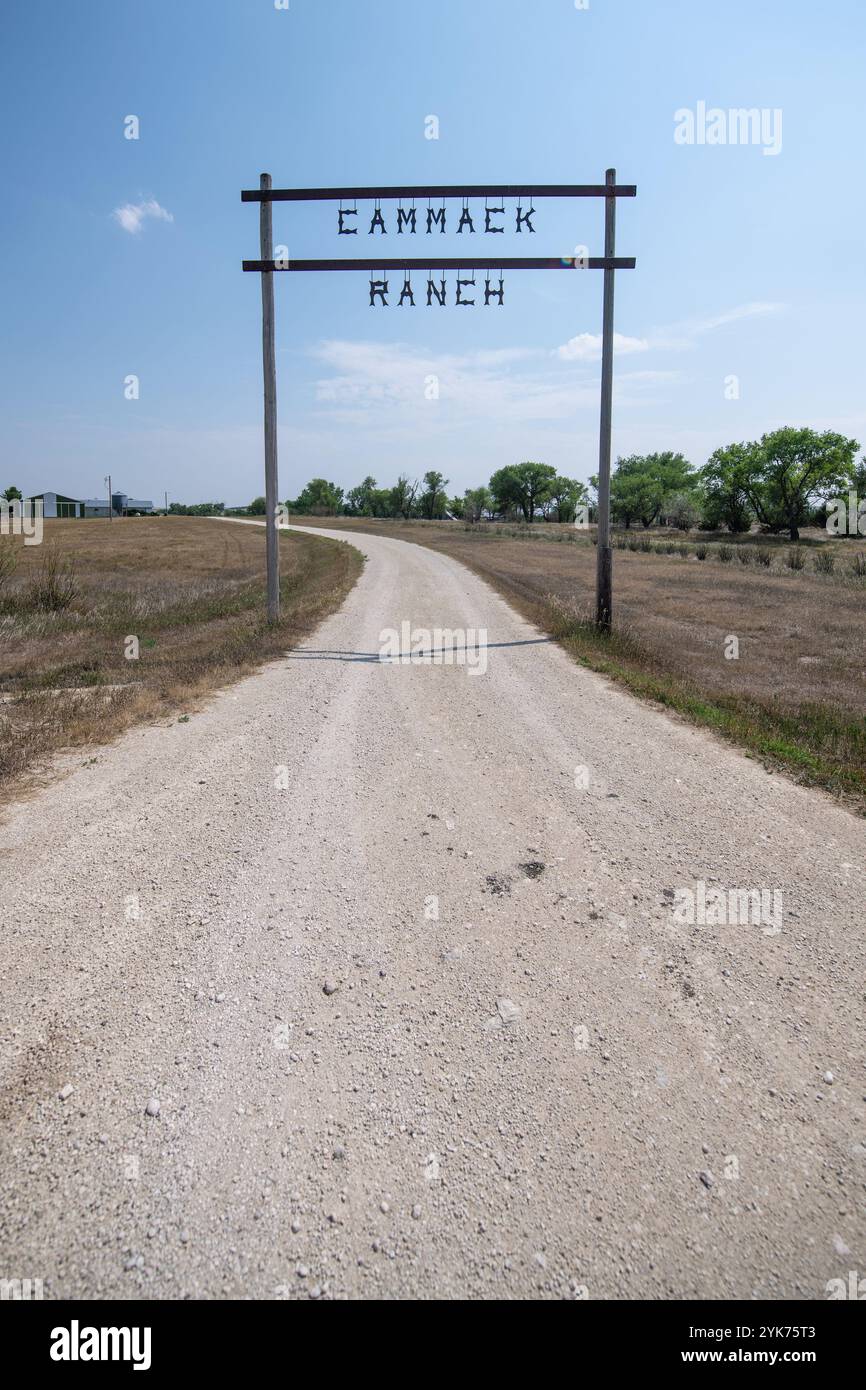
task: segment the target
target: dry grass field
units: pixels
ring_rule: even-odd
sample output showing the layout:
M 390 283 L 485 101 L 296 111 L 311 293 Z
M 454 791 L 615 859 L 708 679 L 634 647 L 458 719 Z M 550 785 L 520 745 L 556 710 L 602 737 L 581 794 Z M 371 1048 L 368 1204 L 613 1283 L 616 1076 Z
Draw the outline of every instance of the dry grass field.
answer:
M 525 539 L 528 528 L 487 525 L 467 529 L 463 524 L 309 518 L 310 524 L 376 532 L 421 543 L 452 555 L 487 580 L 524 613 L 561 640 L 577 659 L 627 685 L 630 689 L 728 737 L 773 766 L 844 797 L 850 804 L 866 810 L 866 622 L 866 580 L 854 572 L 864 567 L 861 544 L 808 532 L 800 549 L 803 569 L 789 568 L 789 542 L 768 537 L 681 536 L 673 532 L 617 533 L 616 543 L 685 544 L 688 556 L 616 548 L 614 556 L 616 633 L 609 639 L 599 638 L 588 621 L 593 603 L 596 553 L 590 537 L 567 527 L 540 525 Z M 820 555 L 833 554 L 833 573 L 819 573 Z M 730 636 L 739 639 L 739 658 L 725 658 Z M 706 559 L 697 559 L 695 547 L 706 545 Z M 718 553 L 724 545 L 733 553 L 723 562 Z
M 196 518 L 170 517 L 105 520 L 46 521 L 43 545 L 26 547 L 19 536 L 0 539 L 2 553 L 14 552 L 16 567 L 0 583 L 0 785 L 36 772 L 48 753 L 104 740 L 141 720 L 177 715 L 211 689 L 230 682 L 291 647 L 340 604 L 361 570 L 362 558 L 355 548 L 295 534 L 281 535 L 282 621 L 270 628 L 264 619 L 265 541 L 263 529 Z M 127 659 L 129 636 L 138 637 L 139 659 Z

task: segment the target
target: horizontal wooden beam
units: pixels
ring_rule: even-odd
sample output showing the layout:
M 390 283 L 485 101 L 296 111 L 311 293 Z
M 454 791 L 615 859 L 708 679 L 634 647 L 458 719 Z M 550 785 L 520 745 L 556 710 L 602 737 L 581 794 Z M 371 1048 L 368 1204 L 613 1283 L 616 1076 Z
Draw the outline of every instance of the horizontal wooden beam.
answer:
M 241 196 L 242 202 L 283 201 L 348 201 L 367 200 L 473 198 L 483 197 L 494 198 L 577 198 L 614 196 L 619 197 L 636 197 L 636 185 L 534 185 L 485 185 L 420 187 L 412 186 L 358 188 L 258 189 L 243 190 Z
M 539 270 L 567 270 L 580 269 L 623 270 L 636 268 L 636 259 L 632 257 L 587 257 L 578 265 L 573 258 L 477 258 L 429 259 L 328 259 L 276 261 L 243 260 L 243 271 L 262 272 L 370 271 L 375 272 L 399 271 L 512 270 L 516 269 Z

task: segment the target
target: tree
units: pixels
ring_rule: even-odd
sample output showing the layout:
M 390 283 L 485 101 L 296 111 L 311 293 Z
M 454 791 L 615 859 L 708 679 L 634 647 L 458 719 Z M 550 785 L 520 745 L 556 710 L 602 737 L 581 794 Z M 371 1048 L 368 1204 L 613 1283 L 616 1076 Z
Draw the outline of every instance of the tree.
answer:
M 488 488 L 482 487 L 466 490 L 463 505 L 463 517 L 473 523 L 480 521 L 485 511 L 490 511 L 493 506 L 493 499 Z
M 206 502 L 190 505 L 174 502 L 169 505 L 168 512 L 173 515 L 196 516 L 222 515 L 225 510 L 225 502 Z
M 490 480 L 490 487 L 496 511 L 503 512 L 519 508 L 528 524 L 534 520 L 535 511 L 550 495 L 550 488 L 557 471 L 552 466 L 537 462 L 528 461 L 513 465 L 508 465 L 494 473 Z
M 266 498 L 261 496 L 254 499 L 249 505 L 248 511 L 251 515 L 258 516 L 265 516 L 267 507 L 266 504 Z
M 371 510 L 370 514 L 374 517 L 381 518 L 393 516 L 392 499 L 392 489 L 388 488 L 374 490 L 370 495 L 369 503 Z
M 343 504 L 343 490 L 325 479 L 315 478 L 309 482 L 295 501 L 288 503 L 289 510 L 301 514 L 324 515 L 336 515 L 341 512 Z
M 574 521 L 578 506 L 587 504 L 589 499 L 586 487 L 583 483 L 557 474 L 550 484 L 550 501 L 555 507 L 557 521 L 561 523 Z
M 457 518 L 464 518 L 465 506 L 465 498 L 461 498 L 458 494 L 447 501 L 447 511 L 453 516 Z
M 831 431 L 819 433 L 809 428 L 785 427 L 762 436 L 760 441 L 731 446 L 716 453 L 710 463 L 717 461 L 721 483 L 729 488 L 739 487 L 763 527 L 772 532 L 788 531 L 791 541 L 799 540 L 799 527 L 807 522 L 817 502 L 829 500 L 845 493 L 854 481 L 857 472 L 855 458 L 860 446 L 858 442 Z
M 13 485 L 6 488 L 5 492 L 2 495 L 5 500 L 9 501 L 18 500 L 22 500 L 22 494 L 19 488 Z
M 733 444 L 724 448 L 717 449 L 700 472 L 703 494 L 702 522 L 705 527 L 715 530 L 724 525 L 733 533 L 743 533 L 750 529 L 754 513 L 742 480 L 748 446 L 741 444 Z
M 633 520 L 640 520 L 645 528 L 650 527 L 660 514 L 666 498 L 673 494 L 692 491 L 697 485 L 697 476 L 689 463 L 681 454 L 667 451 L 643 456 L 636 455 L 617 459 L 611 478 L 611 514 L 615 522 L 621 522 L 628 528 Z M 597 477 L 590 480 L 597 489 Z
M 490 479 L 489 490 L 492 496 L 494 510 L 498 513 L 505 514 L 520 509 L 520 489 L 516 474 L 516 465 L 507 465 L 495 472 Z
M 348 514 L 358 516 L 373 516 L 373 502 L 376 491 L 376 482 L 374 478 L 368 475 L 357 487 L 350 489 L 346 496 L 345 508 Z
M 681 530 L 689 530 L 698 524 L 701 517 L 701 512 L 696 494 L 691 492 L 679 492 L 671 494 L 663 500 L 663 515 L 667 524 Z
M 390 489 L 389 498 L 389 514 L 394 517 L 402 516 L 404 520 L 409 518 L 412 514 L 419 485 L 417 481 L 410 484 L 407 476 L 400 475 L 394 487 Z
M 440 519 L 444 514 L 447 503 L 447 494 L 445 490 L 449 481 L 439 472 L 435 470 L 430 470 L 425 474 L 423 479 L 425 490 L 420 499 L 421 514 L 427 520 Z

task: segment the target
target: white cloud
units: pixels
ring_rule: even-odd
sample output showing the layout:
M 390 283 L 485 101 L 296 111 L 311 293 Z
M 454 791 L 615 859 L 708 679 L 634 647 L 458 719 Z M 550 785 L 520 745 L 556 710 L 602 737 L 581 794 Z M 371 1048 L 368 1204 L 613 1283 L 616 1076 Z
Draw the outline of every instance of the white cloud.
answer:
M 536 433 L 598 412 L 600 382 L 596 363 L 557 357 L 548 350 L 528 348 L 478 350 L 460 354 L 438 353 L 404 343 L 325 340 L 312 349 L 311 355 L 331 371 L 315 380 L 314 391 L 322 425 L 373 433 L 389 446 L 414 446 L 422 437 L 426 445 L 465 447 L 465 440 L 480 429 L 488 439 L 501 431 L 504 449 L 509 448 L 509 435 L 522 429 Z M 668 399 L 671 391 L 685 380 L 678 371 L 618 372 L 615 387 L 617 407 L 640 408 Z M 438 394 L 432 400 L 426 391 L 434 377 Z
M 582 333 L 572 338 L 565 344 L 556 349 L 556 355 L 562 360 L 594 361 L 600 360 L 602 353 L 602 335 L 598 334 Z M 614 332 L 614 353 L 622 355 L 647 351 L 650 346 L 649 340 L 630 337 Z
M 783 312 L 787 308 L 784 304 L 758 301 L 747 303 L 705 318 L 688 320 L 654 330 L 650 335 L 650 347 L 660 350 L 687 350 L 693 347 L 696 339 L 725 326 L 752 318 L 765 317 Z
M 748 318 L 771 315 L 781 312 L 785 308 L 784 304 L 769 302 L 750 302 L 706 319 L 692 326 L 692 332 L 696 335 L 708 332 L 722 326 Z
M 317 345 L 312 355 L 332 369 L 334 374 L 316 381 L 316 398 L 332 417 L 351 424 L 370 421 L 376 415 L 393 427 L 401 423 L 417 431 L 421 422 L 426 433 L 482 421 L 516 422 L 566 418 L 597 395 L 597 383 L 580 383 L 532 369 L 550 359 L 544 350 L 524 348 L 482 350 L 461 354 L 435 353 L 400 343 L 330 340 Z M 434 404 L 424 393 L 431 378 L 435 378 L 439 394 Z
M 152 198 L 137 204 L 126 204 L 115 209 L 112 216 L 123 229 L 131 234 L 136 235 L 140 232 L 144 220 L 148 218 L 170 222 L 174 221 L 173 215 L 161 206 L 156 200 Z
M 614 333 L 614 348 L 617 355 L 656 350 L 663 351 L 682 351 L 692 348 L 697 338 L 733 323 L 752 318 L 769 316 L 784 311 L 785 304 L 758 301 L 744 304 L 703 319 L 694 319 L 655 329 L 644 339 Z M 563 360 L 594 361 L 601 359 L 602 338 L 599 334 L 580 333 L 556 349 L 554 354 Z

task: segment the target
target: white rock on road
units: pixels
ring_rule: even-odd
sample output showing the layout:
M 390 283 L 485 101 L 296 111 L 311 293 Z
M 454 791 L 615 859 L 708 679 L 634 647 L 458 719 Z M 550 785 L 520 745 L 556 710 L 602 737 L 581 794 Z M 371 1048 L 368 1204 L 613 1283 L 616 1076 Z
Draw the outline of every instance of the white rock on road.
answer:
M 356 536 L 370 562 L 347 603 L 295 652 L 215 697 L 186 724 L 132 730 L 86 767 L 80 754 L 65 759 L 66 776 L 7 812 L 2 826 L 0 1275 L 42 1277 L 47 1297 L 154 1298 L 825 1298 L 825 1283 L 864 1266 L 864 822 L 580 669 L 471 574 L 446 557 L 393 539 Z M 412 626 L 489 629 L 488 671 L 379 662 L 381 632 Z M 674 901 L 705 888 L 781 891 L 782 928 L 678 920 Z M 290 790 L 274 786 L 278 765 L 290 766 Z M 126 920 L 127 894 L 139 895 L 138 921 Z M 144 1113 L 146 1097 L 160 1098 L 158 1123 Z M 834 1083 L 815 1093 L 832 1058 Z M 75 1100 L 57 1104 L 73 1075 Z

